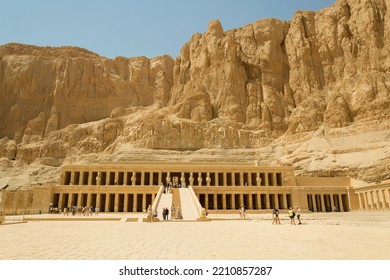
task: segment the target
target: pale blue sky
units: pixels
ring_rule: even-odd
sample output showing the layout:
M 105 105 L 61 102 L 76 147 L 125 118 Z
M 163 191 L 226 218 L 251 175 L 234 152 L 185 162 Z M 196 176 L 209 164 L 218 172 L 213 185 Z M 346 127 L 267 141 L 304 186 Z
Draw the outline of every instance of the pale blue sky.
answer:
M 0 45 L 13 42 L 43 46 L 76 46 L 84 48 L 110 58 L 121 56 L 129 57 L 140 56 L 154 57 L 159 55 L 168 54 L 174 57 L 178 55 L 183 44 L 188 41 L 195 32 L 204 33 L 210 20 L 220 19 L 224 30 L 241 27 L 260 19 L 267 18 L 274 18 L 290 20 L 296 10 L 318 10 L 332 4 L 335 0 L 195 0 L 85 0 L 0 0 Z

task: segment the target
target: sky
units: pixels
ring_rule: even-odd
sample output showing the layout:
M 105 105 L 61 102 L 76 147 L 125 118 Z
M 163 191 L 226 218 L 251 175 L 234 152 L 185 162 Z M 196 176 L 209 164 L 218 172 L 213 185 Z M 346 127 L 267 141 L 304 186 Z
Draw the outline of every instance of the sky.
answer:
M 132 57 L 140 56 L 153 57 L 168 54 L 174 57 L 178 56 L 183 45 L 188 42 L 193 34 L 206 32 L 208 24 L 211 20 L 219 19 L 225 31 L 243 26 L 264 18 L 276 18 L 289 21 L 297 10 L 319 10 L 332 4 L 335 0 L 108 0 L 0 0 L 0 45 L 12 42 L 41 46 L 75 46 L 87 49 L 102 56 L 113 58 L 117 56 Z

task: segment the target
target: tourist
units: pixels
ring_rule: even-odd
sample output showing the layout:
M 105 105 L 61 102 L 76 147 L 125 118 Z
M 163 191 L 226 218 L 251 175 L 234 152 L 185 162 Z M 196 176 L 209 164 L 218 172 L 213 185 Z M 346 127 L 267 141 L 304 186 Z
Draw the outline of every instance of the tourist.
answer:
M 168 208 L 164 208 L 163 211 L 163 218 L 164 220 L 168 220 L 169 213 L 169 209 Z
M 176 213 L 176 211 L 174 210 L 176 210 L 174 205 L 172 205 L 171 210 L 171 219 L 173 219 L 175 217 Z
M 279 224 L 280 226 L 281 222 L 280 224 L 279 214 L 279 210 L 276 208 L 274 208 L 273 211 L 273 219 L 272 224 Z
M 298 225 L 299 225 L 303 224 L 301 222 L 300 216 L 301 218 L 301 211 L 299 207 L 297 205 L 296 210 L 296 214 L 298 221 Z
M 290 223 L 291 225 L 295 225 L 295 218 L 294 220 L 295 216 L 295 213 L 292 208 L 293 207 L 290 207 L 288 213 L 290 219 Z
M 154 209 L 153 215 L 154 221 L 157 221 L 157 218 L 158 214 L 157 209 Z
M 168 220 L 168 216 L 169 210 L 168 208 L 164 208 L 164 220 Z
M 169 214 L 169 210 L 170 209 L 166 208 L 165 220 L 168 220 Z
M 246 216 L 245 210 L 246 211 L 244 206 L 242 204 L 239 210 L 240 214 L 240 218 L 245 218 Z
M 147 210 L 147 218 L 148 222 L 150 222 L 151 224 L 152 220 L 152 211 L 150 203 Z

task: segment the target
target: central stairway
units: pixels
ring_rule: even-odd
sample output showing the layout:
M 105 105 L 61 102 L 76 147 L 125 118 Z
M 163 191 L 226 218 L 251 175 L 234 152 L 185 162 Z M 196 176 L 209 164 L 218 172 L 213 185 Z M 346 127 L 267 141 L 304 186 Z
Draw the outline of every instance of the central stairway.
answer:
M 161 221 L 163 221 L 163 217 L 162 212 L 163 214 L 163 208 L 168 208 L 169 210 L 169 215 L 168 220 L 170 220 L 171 216 L 171 209 L 173 197 L 172 193 L 166 194 L 163 193 L 161 197 L 160 201 L 157 208 L 158 218 Z
M 173 221 L 211 221 L 205 216 L 205 211 L 202 207 L 192 187 L 190 186 L 187 188 L 175 188 L 169 193 L 165 193 L 163 185 L 161 187 L 153 204 L 152 209 L 157 209 L 157 217 L 159 221 L 163 221 L 163 209 L 168 207 L 169 213 L 168 220 Z M 171 219 L 172 215 L 172 205 L 176 208 L 180 207 L 182 218 L 181 220 Z M 143 221 L 149 221 L 147 217 Z

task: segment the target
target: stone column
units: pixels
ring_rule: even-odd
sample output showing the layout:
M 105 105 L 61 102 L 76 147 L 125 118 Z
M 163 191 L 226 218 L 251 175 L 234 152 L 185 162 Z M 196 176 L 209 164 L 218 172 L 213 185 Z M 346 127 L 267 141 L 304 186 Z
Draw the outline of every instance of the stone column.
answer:
M 70 181 L 70 185 L 74 185 L 75 175 L 75 171 L 69 171 L 71 172 Z
M 134 193 L 133 198 L 133 212 L 137 212 L 138 197 L 137 193 Z
M 218 172 L 215 172 L 214 176 L 215 178 L 215 186 L 219 186 L 219 179 Z
M 330 194 L 330 207 L 331 207 L 330 211 L 331 213 L 334 209 L 334 204 L 335 206 L 334 199 L 334 194 Z
M 380 208 L 385 209 L 387 208 L 386 201 L 385 191 L 386 190 L 382 189 L 381 188 L 380 193 L 382 203 L 382 207 Z
M 258 207 L 258 209 L 262 209 L 261 200 L 261 195 L 260 194 L 256 194 L 257 203 Z
M 124 212 L 128 212 L 128 201 L 129 195 L 130 194 L 126 193 L 124 195 Z
M 225 192 L 222 196 L 222 197 L 223 202 L 222 200 L 223 208 L 225 211 L 227 209 L 226 198 L 226 194 Z
M 277 177 L 275 172 L 272 173 L 273 179 L 273 186 L 277 186 Z
M 340 207 L 339 211 L 342 212 L 346 211 L 344 209 L 343 203 L 342 196 L 343 195 L 339 194 L 339 201 Z
M 244 205 L 244 202 L 243 195 L 244 194 L 240 193 L 240 206 Z
M 390 209 L 390 187 L 389 189 L 385 189 L 384 191 L 385 199 L 387 203 L 387 207 L 385 208 Z
M 110 208 L 109 205 L 110 207 L 111 197 L 109 193 L 107 194 L 106 195 L 105 208 L 105 212 L 110 212 Z
M 84 205 L 81 205 L 81 203 L 82 193 L 80 193 L 82 192 L 78 193 L 77 206 L 77 207 L 82 206 Z
M 314 195 L 313 193 L 312 198 L 313 212 L 317 212 L 316 197 L 315 193 Z
M 369 210 L 368 207 L 368 199 L 367 194 L 366 192 L 362 192 L 364 206 L 364 210 Z
M 95 207 L 100 207 L 101 205 L 101 195 L 102 194 L 98 193 L 97 192 L 96 203 Z
M 363 210 L 362 197 L 362 193 L 358 193 L 359 206 L 359 210 Z
M 61 208 L 63 208 L 64 207 L 63 202 L 63 193 L 61 192 L 60 191 L 59 196 L 58 207 Z M 28 198 L 28 194 L 27 192 L 27 196 Z
M 226 188 L 227 184 L 227 173 L 225 172 L 223 172 L 223 186 L 225 186 Z
M 119 202 L 119 194 L 117 193 L 115 193 L 114 202 L 114 212 L 118 212 L 119 208 L 118 206 Z
M 240 186 L 245 186 L 245 183 L 248 183 L 246 182 L 244 182 L 244 177 L 242 172 L 238 173 L 241 175 L 239 175 L 240 179 Z
M 286 209 L 287 209 L 287 194 L 283 194 L 284 198 L 282 204 L 283 202 L 283 208 Z
M 266 209 L 270 209 L 271 208 L 270 203 L 270 197 L 268 192 L 267 191 L 265 198 L 266 196 Z
M 231 209 L 235 209 L 235 195 L 233 192 L 232 196 L 231 205 L 232 203 L 231 208 Z
M 88 174 L 88 184 L 89 186 L 92 185 L 92 179 L 93 181 L 92 176 L 93 172 L 91 171 L 89 171 Z
M 265 175 L 264 174 L 265 180 L 265 186 L 269 186 L 268 175 L 268 173 L 264 173 Z
M 148 205 L 146 205 L 146 194 L 142 194 L 142 209 L 145 210 L 147 209 Z
M 322 212 L 326 212 L 325 202 L 324 195 L 322 194 L 320 195 L 321 199 L 321 204 Z
M 210 173 L 208 171 L 206 178 L 206 184 L 209 188 L 210 186 L 211 177 L 210 179 Z
M 254 209 L 253 204 L 253 202 L 252 193 L 249 193 L 249 209 Z
M 86 204 L 88 204 L 85 206 L 90 207 L 91 205 L 91 200 L 92 194 L 89 192 L 87 195 L 87 200 Z
M 214 198 L 214 208 L 215 210 L 218 209 L 218 203 L 217 198 L 218 198 L 216 193 L 213 194 Z
M 373 204 L 375 205 L 375 209 L 378 210 L 379 208 L 379 199 L 378 195 L 377 190 L 373 190 L 375 191 L 372 191 Z
M 256 186 L 259 187 L 261 186 L 261 180 L 262 182 L 260 175 L 260 173 L 256 173 Z
M 372 191 L 368 191 L 367 196 L 368 194 L 368 198 L 369 206 L 370 210 L 374 210 L 375 209 L 373 196 Z
M 96 185 L 99 186 L 101 185 L 101 173 L 100 170 L 97 174 L 96 179 L 95 177 L 96 183 Z
M 275 193 L 274 198 L 275 196 L 275 206 L 277 209 L 281 209 L 279 203 L 279 198 L 278 193 Z
M 205 195 L 205 208 L 208 209 L 209 207 L 209 197 L 208 199 L 209 194 L 207 192 Z
M 250 172 L 251 173 L 247 173 L 248 179 L 248 186 L 253 186 L 252 179 L 252 173 Z
M 375 193 L 376 198 L 376 202 L 377 210 L 383 209 L 382 208 L 381 192 L 381 190 L 376 190 Z
M 200 171 L 198 174 L 198 186 L 202 186 L 202 174 Z
M 185 176 L 183 171 L 181 174 L 180 182 L 181 180 L 181 185 L 182 187 L 187 184 L 185 180 Z
M 119 172 L 117 171 L 115 171 L 114 185 L 119 185 Z

